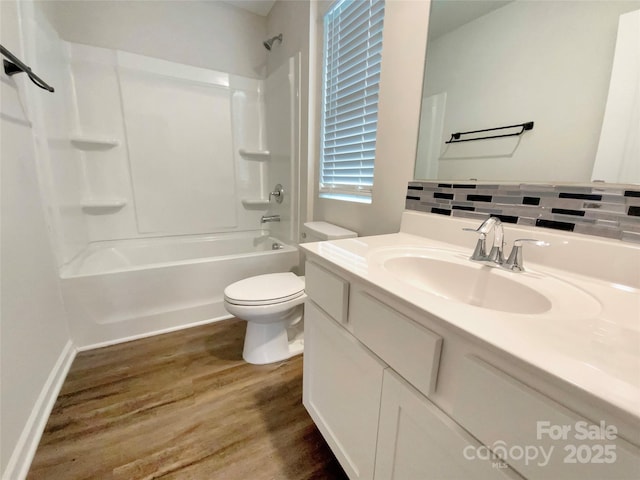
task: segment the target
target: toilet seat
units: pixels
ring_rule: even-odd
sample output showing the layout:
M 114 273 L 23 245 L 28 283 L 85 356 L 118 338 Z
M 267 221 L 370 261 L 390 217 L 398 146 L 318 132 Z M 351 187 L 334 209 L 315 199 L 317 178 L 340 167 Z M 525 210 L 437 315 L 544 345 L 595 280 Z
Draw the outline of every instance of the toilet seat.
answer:
M 254 306 L 260 306 L 277 304 L 286 302 L 295 299 L 304 295 L 304 280 L 290 272 L 261 275 L 245 279 L 234 283 L 225 288 L 224 293 L 224 297 L 225 301 L 233 305 Z

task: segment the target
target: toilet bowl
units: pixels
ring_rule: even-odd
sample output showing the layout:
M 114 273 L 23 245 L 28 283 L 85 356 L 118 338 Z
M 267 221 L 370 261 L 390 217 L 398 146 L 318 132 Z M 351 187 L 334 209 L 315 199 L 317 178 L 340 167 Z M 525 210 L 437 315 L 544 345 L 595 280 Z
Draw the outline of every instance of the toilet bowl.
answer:
M 243 358 L 250 364 L 265 364 L 284 360 L 302 352 L 303 348 L 302 338 L 296 338 L 297 332 L 296 326 L 302 318 L 303 303 L 306 298 L 304 291 L 304 279 L 290 272 L 255 276 L 229 285 L 224 292 L 224 304 L 227 311 L 236 317 L 248 321 L 243 350 Z
M 303 304 L 307 296 L 304 291 L 304 277 L 300 277 L 291 272 L 260 275 L 241 280 L 230 285 L 224 290 L 224 306 L 229 313 L 247 322 L 243 351 L 243 360 L 253 364 L 266 364 L 285 360 L 303 352 Z M 357 237 L 356 233 L 325 222 L 310 222 L 304 224 L 303 238 L 307 241 L 318 241 Z

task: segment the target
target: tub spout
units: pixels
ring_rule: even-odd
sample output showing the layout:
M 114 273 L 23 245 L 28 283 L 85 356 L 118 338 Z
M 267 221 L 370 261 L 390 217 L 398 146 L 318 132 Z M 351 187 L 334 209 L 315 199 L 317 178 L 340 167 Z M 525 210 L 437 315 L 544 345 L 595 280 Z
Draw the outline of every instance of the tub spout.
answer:
M 266 215 L 261 217 L 261 223 L 274 222 L 280 222 L 280 215 Z

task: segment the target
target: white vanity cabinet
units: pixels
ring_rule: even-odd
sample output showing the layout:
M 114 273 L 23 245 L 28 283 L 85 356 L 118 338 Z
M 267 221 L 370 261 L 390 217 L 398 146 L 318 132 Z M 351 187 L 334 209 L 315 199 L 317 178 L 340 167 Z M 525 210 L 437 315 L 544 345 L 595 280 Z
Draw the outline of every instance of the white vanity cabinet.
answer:
M 380 399 L 385 365 L 332 318 L 311 301 L 305 304 L 305 341 L 303 391 L 303 403 L 350 479 L 373 479 Z
M 477 455 L 484 447 L 426 398 L 414 389 L 391 370 L 387 369 L 385 373 L 380 415 L 375 472 L 375 480 L 413 480 L 508 479 L 521 478 L 505 464 L 499 461 L 483 460 Z
M 464 447 L 475 448 L 482 446 L 395 372 L 392 367 L 416 384 L 421 391 L 428 393 L 435 389 L 442 339 L 379 301 L 361 289 L 350 292 L 349 282 L 316 263 L 307 262 L 306 271 L 309 299 L 305 305 L 305 343 L 303 389 L 303 403 L 350 479 L 393 479 L 400 480 L 518 478 L 506 465 L 493 465 L 488 461 L 467 461 L 463 455 Z
M 540 446 L 549 452 L 550 442 L 536 442 L 538 420 L 549 428 L 594 429 L 602 423 L 613 424 L 622 418 L 606 406 L 567 389 L 540 373 L 533 373 L 520 363 L 470 336 L 376 288 L 320 258 L 307 262 L 308 299 L 305 305 L 305 338 L 303 403 L 351 480 L 360 479 L 390 480 L 493 479 L 640 479 L 640 454 L 636 430 L 631 423 L 624 425 L 612 441 L 588 442 L 572 436 L 554 444 L 553 458 L 542 462 Z M 523 451 L 537 453 L 537 458 L 522 459 Z M 568 451 L 574 443 L 578 453 Z

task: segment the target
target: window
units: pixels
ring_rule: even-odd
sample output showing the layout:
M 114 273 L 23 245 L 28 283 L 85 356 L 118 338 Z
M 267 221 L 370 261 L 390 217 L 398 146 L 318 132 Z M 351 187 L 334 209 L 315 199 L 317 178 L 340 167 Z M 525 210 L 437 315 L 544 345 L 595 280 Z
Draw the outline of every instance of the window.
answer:
M 384 0 L 338 0 L 324 16 L 324 43 L 322 117 L 320 169 L 320 196 L 370 203 L 373 184 L 378 110 L 378 100 L 384 12 Z

